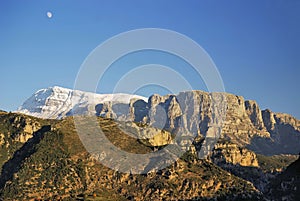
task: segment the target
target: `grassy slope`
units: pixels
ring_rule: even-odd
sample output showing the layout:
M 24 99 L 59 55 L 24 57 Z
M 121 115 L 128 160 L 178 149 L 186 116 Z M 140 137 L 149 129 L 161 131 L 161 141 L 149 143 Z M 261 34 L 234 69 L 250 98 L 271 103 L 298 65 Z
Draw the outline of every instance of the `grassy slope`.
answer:
M 217 197 L 224 199 L 234 199 L 241 200 L 242 197 L 253 196 L 252 200 L 257 200 L 257 193 L 251 184 L 239 178 L 232 175 L 211 163 L 206 161 L 197 159 L 192 155 L 186 154 L 173 165 L 159 172 L 146 175 L 134 175 L 118 173 L 98 163 L 89 157 L 84 148 L 75 130 L 72 118 L 72 116 L 61 121 L 35 120 L 44 125 L 51 124 L 53 130 L 42 133 L 41 138 L 36 144 L 32 140 L 25 144 L 10 145 L 15 149 L 10 148 L 12 153 L 17 149 L 22 150 L 25 145 L 28 156 L 18 160 L 18 169 L 6 183 L 5 187 L 1 189 L 1 197 L 6 200 L 21 199 L 31 199 L 35 198 L 48 199 L 55 197 L 65 199 L 84 198 L 88 200 L 118 200 L 131 199 L 140 200 L 175 199 L 188 199 Z M 99 118 L 99 122 L 102 126 L 106 126 L 105 132 L 107 137 L 117 146 L 121 147 L 123 150 L 134 153 L 144 153 L 151 152 L 152 149 L 139 142 L 136 138 L 129 137 L 120 131 L 113 121 L 106 119 Z M 5 114 L 0 121 L 3 123 L 1 128 L 3 132 L 8 132 L 13 129 L 7 120 L 14 114 Z M 11 155 L 1 162 L 9 163 L 8 159 L 12 160 L 20 155 Z M 0 178 L 5 178 L 3 171 Z M 3 149 L 0 151 L 4 152 L 7 150 Z M 19 153 L 22 155 L 27 153 Z

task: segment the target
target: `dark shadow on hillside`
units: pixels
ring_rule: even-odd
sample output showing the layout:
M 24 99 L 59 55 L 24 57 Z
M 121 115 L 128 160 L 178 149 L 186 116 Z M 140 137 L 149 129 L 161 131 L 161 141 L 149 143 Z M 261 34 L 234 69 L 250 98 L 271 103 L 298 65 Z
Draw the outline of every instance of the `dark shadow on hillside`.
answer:
M 300 200 L 300 195 L 299 191 L 300 187 L 300 160 L 298 157 L 298 159 L 288 166 L 286 170 L 272 179 L 267 187 L 266 191 L 265 193 L 269 200 L 279 201 L 284 199 L 287 200 Z
M 178 200 L 181 201 L 257 201 L 261 200 L 264 201 L 266 200 L 263 195 L 260 194 L 256 192 L 249 193 L 249 192 L 247 193 L 228 193 L 224 195 L 221 195 L 217 197 L 195 197 L 191 199 Z
M 146 101 L 140 100 L 138 100 L 133 103 L 134 113 L 134 117 L 135 117 L 134 121 L 137 122 L 142 122 L 144 117 L 146 117 L 148 114 L 149 109 L 148 108 L 148 103 L 144 102 Z
M 256 188 L 261 191 L 264 191 L 266 186 L 269 182 L 270 178 L 275 177 L 272 174 L 264 172 L 261 168 L 257 167 L 235 165 L 231 163 L 225 163 L 219 164 L 221 163 L 217 164 L 215 165 L 217 165 L 226 171 L 227 171 L 234 175 L 252 183 L 255 187 Z
M 246 148 L 251 150 L 258 154 L 261 154 L 269 156 L 283 154 L 298 154 L 300 151 L 300 132 L 297 130 L 292 126 L 288 124 L 284 124 L 280 123 L 282 124 L 276 124 L 276 125 L 275 129 L 271 130 L 267 130 L 271 133 L 271 138 L 268 138 L 256 136 L 251 139 L 251 142 Z
M 276 127 L 276 132 L 271 130 L 269 131 L 271 134 L 271 138 L 266 138 L 257 136 L 252 138 L 251 143 L 245 148 L 247 148 L 259 154 L 267 155 L 272 156 L 270 155 L 288 154 L 292 154 L 294 155 L 299 153 L 300 151 L 300 132 L 294 129 L 291 125 L 287 124 L 277 124 Z
M 104 105 L 101 103 L 99 104 L 98 104 L 95 106 L 96 116 L 100 116 L 100 114 L 102 110 Z
M 129 105 L 124 103 L 100 103 L 95 106 L 96 116 L 100 116 L 104 117 L 108 114 L 107 113 L 115 114 L 110 118 L 116 118 L 120 116 L 124 116 L 128 115 L 129 111 Z
M 43 139 L 44 135 L 44 133 L 49 131 L 51 130 L 51 126 L 49 124 L 48 126 L 44 126 L 39 130 L 34 133 L 32 138 L 31 138 L 18 150 L 14 153 L 13 157 L 9 160 L 3 165 L 0 177 L 0 189 L 1 189 L 5 186 L 6 182 L 12 179 L 13 177 L 14 173 L 18 172 L 18 171 L 26 158 L 30 157 L 32 154 L 36 152 L 35 145 L 39 144 L 39 142 Z
M 273 140 L 269 138 L 265 138 L 257 136 L 256 136 L 251 139 L 251 143 L 250 144 L 246 146 L 246 148 L 255 152 L 255 153 L 270 156 L 272 155 L 285 154 L 282 152 L 282 148 L 281 148 L 279 143 L 274 142 Z

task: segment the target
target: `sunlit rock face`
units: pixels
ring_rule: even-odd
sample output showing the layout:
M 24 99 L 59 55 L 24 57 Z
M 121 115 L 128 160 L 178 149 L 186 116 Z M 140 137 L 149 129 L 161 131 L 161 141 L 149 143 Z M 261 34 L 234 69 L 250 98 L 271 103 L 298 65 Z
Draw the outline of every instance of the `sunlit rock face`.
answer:
M 238 147 L 238 145 L 230 143 L 218 143 L 215 147 L 212 157 L 211 157 L 213 162 L 217 164 L 223 163 L 227 163 L 235 165 L 248 166 L 257 167 L 259 166 L 257 158 L 255 153 L 251 151 L 244 148 Z
M 229 140 L 240 147 L 244 147 L 259 153 L 270 155 L 277 154 L 297 154 L 300 150 L 300 144 L 299 121 L 289 115 L 271 112 L 270 110 L 261 110 L 259 106 L 255 101 L 249 100 L 245 101 L 243 97 L 225 93 L 216 97 L 213 94 L 201 91 L 189 91 L 182 92 L 177 95 L 169 95 L 161 96 L 156 94 L 148 98 L 148 103 L 142 100 L 133 100 L 128 104 L 122 107 L 115 104 L 103 104 L 102 109 L 96 112 L 101 116 L 114 118 L 118 120 L 141 122 L 153 127 L 167 130 L 172 133 L 177 133 L 179 131 L 191 134 L 195 137 L 199 136 L 206 137 L 211 136 L 216 137 L 218 131 L 214 125 L 221 125 L 221 137 Z M 213 107 L 213 99 L 218 99 L 218 103 L 222 102 L 221 107 Z
M 9 121 L 10 125 L 14 128 L 15 132 L 11 132 L 10 135 L 13 140 L 17 142 L 25 143 L 26 142 L 31 138 L 32 138 L 35 132 L 39 130 L 42 126 L 41 127 L 40 123 L 29 117 L 23 116 L 17 116 L 15 117 L 10 119 Z M 1 139 L 1 134 L 0 136 L 0 141 Z

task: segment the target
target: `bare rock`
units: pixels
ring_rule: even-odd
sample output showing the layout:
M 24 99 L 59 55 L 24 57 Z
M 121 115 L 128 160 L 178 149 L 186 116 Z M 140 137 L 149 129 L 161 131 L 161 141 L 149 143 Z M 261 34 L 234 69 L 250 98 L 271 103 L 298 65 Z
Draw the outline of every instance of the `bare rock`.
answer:
M 229 163 L 235 165 L 247 166 L 258 167 L 258 161 L 255 153 L 251 151 L 244 148 L 242 148 L 235 144 L 229 143 L 219 143 L 215 146 L 212 157 L 213 162 L 217 164 L 220 163 Z
M 246 112 L 248 115 L 252 123 L 256 128 L 260 129 L 260 130 L 264 128 L 264 124 L 261 111 L 258 105 L 255 101 L 249 100 L 247 101 L 245 101 L 245 106 Z
M 33 137 L 34 132 L 38 131 L 41 127 L 40 123 L 31 119 L 27 117 L 21 116 L 17 116 L 10 120 L 13 125 L 17 130 L 17 131 L 11 134 L 14 140 L 23 143 L 27 142 L 27 140 Z

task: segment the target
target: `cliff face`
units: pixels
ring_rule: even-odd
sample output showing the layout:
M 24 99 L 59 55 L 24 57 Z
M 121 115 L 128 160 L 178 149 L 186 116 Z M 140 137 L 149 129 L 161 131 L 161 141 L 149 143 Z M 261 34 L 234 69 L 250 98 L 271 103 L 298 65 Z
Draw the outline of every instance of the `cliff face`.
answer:
M 218 143 L 215 147 L 212 156 L 212 161 L 217 164 L 228 163 L 235 165 L 245 166 L 258 167 L 259 165 L 258 160 L 255 153 L 251 151 L 244 148 L 238 147 L 238 145 L 230 143 Z
M 137 127 L 133 124 L 127 128 L 134 130 L 136 136 L 142 139 L 148 139 L 147 143 L 149 143 L 154 146 L 162 146 L 174 142 L 171 136 L 180 136 L 182 135 L 189 136 L 180 142 L 180 146 L 186 150 L 190 150 L 197 153 L 200 157 L 209 155 L 215 146 L 221 146 L 216 144 L 218 139 L 225 139 L 235 145 L 241 150 L 247 149 L 256 153 L 267 155 L 284 154 L 298 154 L 300 151 L 300 121 L 286 114 L 274 113 L 269 110 L 261 110 L 258 104 L 254 101 L 250 100 L 246 100 L 241 96 L 225 93 L 209 93 L 201 91 L 190 91 L 182 92 L 177 95 L 169 95 L 161 96 L 156 94 L 151 96 L 148 100 L 142 97 L 123 94 L 95 94 L 56 87 L 40 90 L 36 93 L 24 103 L 19 112 L 24 112 L 35 116 L 47 118 L 60 118 L 68 116 L 82 114 L 87 115 L 94 115 L 117 120 L 123 122 L 135 122 L 144 125 L 143 129 Z M 16 136 L 16 140 L 23 142 L 27 141 L 31 137 L 29 132 L 25 132 Z M 194 142 L 194 137 L 201 139 L 208 139 L 198 144 Z M 246 163 L 244 158 L 239 164 L 252 164 L 251 159 Z M 72 106 L 72 100 L 79 103 Z M 235 160 L 227 158 L 227 161 L 236 162 Z
M 180 128 L 194 136 L 209 136 L 218 137 L 218 131 L 213 129 L 213 124 L 222 125 L 221 136 L 227 139 L 241 147 L 246 147 L 256 152 L 269 155 L 278 154 L 297 154 L 300 150 L 300 121 L 286 114 L 274 113 L 269 110 L 261 110 L 256 102 L 249 100 L 245 101 L 243 97 L 230 94 L 212 94 L 200 91 L 189 91 L 187 92 L 182 92 L 177 95 L 165 95 L 167 96 L 154 95 L 149 98 L 148 103 L 142 100 L 131 100 L 130 104 L 114 104 L 110 102 L 96 106 L 97 114 L 100 116 L 112 118 L 119 120 L 140 122 L 156 128 L 168 130 L 173 133 Z M 213 102 L 217 97 L 226 108 L 219 107 L 216 110 L 213 106 Z
M 21 116 L 17 116 L 11 119 L 10 118 L 10 122 L 15 128 L 15 129 L 19 131 L 20 132 L 14 133 L 12 135 L 13 140 L 23 143 L 27 141 L 29 139 L 33 137 L 34 132 L 38 131 L 41 127 L 41 125 L 37 122 L 32 119 L 23 117 Z
M 274 113 L 269 110 L 261 110 L 255 101 L 247 100 L 240 96 L 226 93 L 209 93 L 201 91 L 190 91 L 182 92 L 177 95 L 169 95 L 161 96 L 156 94 L 149 97 L 148 101 L 144 97 L 126 94 L 97 94 L 58 87 L 52 87 L 38 91 L 25 102 L 18 111 L 19 112 L 42 118 L 62 118 L 68 116 L 81 114 L 86 115 L 95 115 L 122 121 L 129 121 L 138 122 L 154 128 L 166 130 L 172 134 L 184 133 L 191 136 L 198 137 L 202 137 L 219 138 L 220 135 L 241 147 L 249 148 L 257 153 L 270 155 L 277 154 L 296 154 L 300 152 L 300 121 L 286 114 Z M 20 136 L 19 141 L 27 141 L 29 136 Z M 185 144 L 191 144 L 191 140 L 187 140 Z

